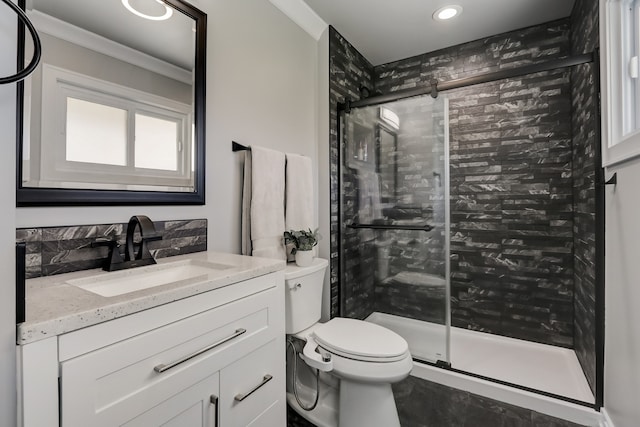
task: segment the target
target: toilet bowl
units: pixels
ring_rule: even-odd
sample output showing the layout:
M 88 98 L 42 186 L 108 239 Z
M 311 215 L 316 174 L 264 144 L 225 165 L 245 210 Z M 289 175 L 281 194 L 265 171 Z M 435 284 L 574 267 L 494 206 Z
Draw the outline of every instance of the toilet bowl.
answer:
M 323 278 L 328 264 L 326 260 L 316 259 L 310 267 L 289 266 L 285 271 L 286 289 L 286 327 L 289 340 L 295 339 L 304 344 L 302 351 L 288 357 L 288 364 L 294 363 L 293 357 L 299 358 L 310 368 L 322 373 L 314 379 L 311 374 L 301 375 L 298 368 L 297 377 L 288 379 L 288 400 L 293 409 L 302 416 L 320 427 L 358 427 L 365 426 L 394 427 L 400 425 L 390 384 L 408 377 L 412 367 L 412 361 L 407 342 L 397 334 L 381 326 L 355 319 L 335 318 L 325 323 L 318 323 L 320 316 Z M 311 411 L 304 410 L 301 406 L 310 406 L 315 397 L 315 381 L 319 381 L 317 403 Z M 299 402 L 292 387 L 299 387 L 295 392 L 308 398 L 306 402 Z M 288 375 L 294 375 L 296 370 L 288 369 Z

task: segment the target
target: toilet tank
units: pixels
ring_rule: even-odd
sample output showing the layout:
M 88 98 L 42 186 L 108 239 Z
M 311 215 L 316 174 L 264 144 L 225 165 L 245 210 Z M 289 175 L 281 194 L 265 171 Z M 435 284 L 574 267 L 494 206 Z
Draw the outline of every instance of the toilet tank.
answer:
M 321 316 L 324 277 L 328 264 L 326 259 L 315 258 L 310 266 L 304 267 L 300 267 L 293 263 L 289 263 L 285 270 L 285 295 L 286 324 L 285 326 L 286 334 L 295 334 L 309 327 L 320 320 Z

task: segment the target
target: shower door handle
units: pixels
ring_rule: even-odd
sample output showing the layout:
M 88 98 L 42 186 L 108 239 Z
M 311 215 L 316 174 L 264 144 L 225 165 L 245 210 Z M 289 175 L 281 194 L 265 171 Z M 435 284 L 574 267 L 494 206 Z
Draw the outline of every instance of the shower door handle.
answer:
M 363 224 L 353 223 L 347 227 L 354 229 L 363 229 L 386 230 L 396 230 L 419 231 L 423 231 L 427 232 L 432 231 L 434 227 L 430 225 L 393 225 L 371 224 Z

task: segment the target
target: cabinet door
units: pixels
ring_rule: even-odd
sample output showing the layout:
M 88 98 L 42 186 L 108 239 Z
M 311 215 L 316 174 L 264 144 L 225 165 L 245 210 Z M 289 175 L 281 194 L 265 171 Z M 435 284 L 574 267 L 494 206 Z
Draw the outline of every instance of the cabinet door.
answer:
M 285 337 L 279 324 L 273 325 L 273 318 L 281 318 L 274 310 L 281 295 L 273 290 L 268 290 L 164 326 L 148 332 L 65 361 L 61 363 L 61 418 L 63 427 L 111 427 L 132 419 L 147 409 L 156 407 L 180 390 L 184 390 L 235 361 L 241 355 L 247 354 L 277 336 Z
M 178 392 L 167 400 L 128 421 L 120 424 L 124 427 L 203 427 L 219 426 L 218 416 L 219 374 L 217 373 L 186 389 Z
M 285 377 L 285 345 L 284 335 L 275 339 L 226 367 L 220 372 L 221 402 L 220 406 L 222 425 L 226 427 L 246 427 L 250 425 L 257 427 L 275 427 L 286 426 Z

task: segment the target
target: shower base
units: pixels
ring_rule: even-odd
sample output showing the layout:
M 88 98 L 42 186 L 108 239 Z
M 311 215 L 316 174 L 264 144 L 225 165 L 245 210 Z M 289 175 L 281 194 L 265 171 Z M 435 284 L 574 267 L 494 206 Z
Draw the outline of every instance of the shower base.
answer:
M 577 419 L 590 418 L 596 412 L 589 408 L 528 391 L 463 374 L 469 374 L 520 386 L 590 404 L 594 404 L 594 398 L 574 351 L 569 349 L 451 327 L 451 366 L 455 372 L 416 362 L 412 375 L 514 404 L 566 419 Z M 443 356 L 446 352 L 446 327 L 442 325 L 382 313 L 374 312 L 366 320 L 391 329 L 406 339 L 414 358 L 434 363 L 439 360 L 444 360 Z M 575 417 L 568 416 L 561 410 L 559 414 L 548 409 L 557 403 L 562 408 L 570 407 L 578 411 Z M 513 401 L 511 391 L 520 396 Z M 519 400 L 522 396 L 526 397 L 525 401 Z

